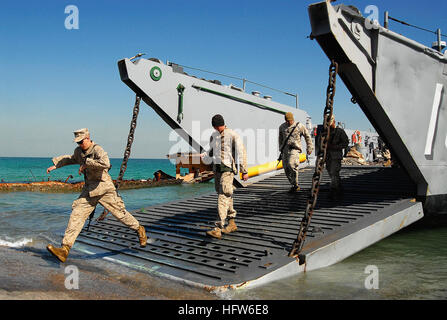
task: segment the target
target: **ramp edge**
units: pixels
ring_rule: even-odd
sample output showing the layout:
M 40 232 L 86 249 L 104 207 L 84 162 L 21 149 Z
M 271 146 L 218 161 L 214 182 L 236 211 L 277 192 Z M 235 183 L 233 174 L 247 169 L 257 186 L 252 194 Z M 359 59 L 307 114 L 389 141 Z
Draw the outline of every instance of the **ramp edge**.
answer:
M 249 289 L 261 286 L 271 282 L 280 280 L 306 272 L 321 269 L 335 264 L 355 254 L 389 236 L 423 218 L 424 217 L 422 203 L 417 202 L 392 215 L 380 220 L 373 224 L 337 240 L 331 243 L 306 254 L 306 262 L 301 266 L 297 260 L 292 262 L 262 277 L 238 286 L 237 288 Z

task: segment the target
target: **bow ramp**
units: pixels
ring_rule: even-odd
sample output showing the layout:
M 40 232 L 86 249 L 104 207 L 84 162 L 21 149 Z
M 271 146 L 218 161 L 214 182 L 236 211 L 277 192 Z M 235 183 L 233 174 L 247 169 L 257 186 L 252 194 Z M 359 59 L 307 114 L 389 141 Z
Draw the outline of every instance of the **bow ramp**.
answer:
M 308 271 L 332 265 L 392 234 L 423 217 L 422 204 L 413 199 L 417 187 L 401 169 L 393 168 L 352 167 L 343 169 L 341 173 L 345 188 L 345 199 L 335 202 L 328 199 L 329 189 L 329 177 L 324 174 L 319 199 L 305 245 L 299 259 L 290 258 L 288 254 L 296 237 L 309 194 L 314 169 L 310 168 L 303 169 L 300 174 L 301 191 L 292 194 L 287 192 L 290 186 L 284 174 L 276 175 L 236 191 L 234 197 L 238 228 L 237 232 L 223 236 L 222 240 L 213 240 L 204 233 L 211 228 L 217 216 L 217 197 L 215 193 L 145 208 L 134 212 L 135 217 L 144 225 L 151 240 L 145 248 L 139 248 L 137 235 L 110 216 L 101 223 L 92 223 L 89 230 L 85 228 L 78 238 L 75 249 L 94 254 L 130 267 L 146 270 L 150 273 L 209 290 L 218 290 L 253 287 Z
M 436 213 L 445 211 L 447 200 L 447 161 L 447 53 L 426 46 L 372 22 L 361 14 L 360 10 L 352 6 L 338 5 L 333 6 L 329 1 L 309 5 L 309 13 L 312 30 L 311 38 L 315 39 L 329 59 L 337 61 L 339 65 L 339 75 L 374 127 L 390 148 L 393 155 L 393 159 L 397 160 L 417 186 L 417 196 L 424 201 L 424 209 L 426 213 Z

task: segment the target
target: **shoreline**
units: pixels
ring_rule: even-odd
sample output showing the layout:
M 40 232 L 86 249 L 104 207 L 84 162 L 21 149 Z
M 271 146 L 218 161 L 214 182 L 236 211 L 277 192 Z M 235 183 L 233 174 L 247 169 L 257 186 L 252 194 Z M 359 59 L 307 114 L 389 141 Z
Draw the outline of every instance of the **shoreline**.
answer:
M 101 256 L 91 256 L 80 253 L 73 249 L 67 262 L 62 264 L 47 251 L 43 243 L 39 244 L 32 246 L 27 246 L 16 248 L 0 246 L 0 263 L 2 270 L 0 277 L 0 300 L 214 300 L 219 299 L 216 295 L 160 278 L 103 260 Z M 70 274 L 67 269 L 74 266 L 79 270 L 79 289 L 68 290 L 65 286 L 66 280 Z

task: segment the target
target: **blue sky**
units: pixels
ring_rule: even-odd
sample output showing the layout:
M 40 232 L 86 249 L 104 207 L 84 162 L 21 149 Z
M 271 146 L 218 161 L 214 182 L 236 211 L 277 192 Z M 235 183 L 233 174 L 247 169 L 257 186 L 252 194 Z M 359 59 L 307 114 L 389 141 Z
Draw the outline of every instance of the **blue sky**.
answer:
M 122 157 L 129 127 L 135 94 L 119 79 L 117 61 L 140 52 L 146 53 L 146 58 L 155 57 L 185 65 L 246 78 L 272 87 L 299 94 L 301 107 L 311 115 L 315 124 L 322 117 L 329 61 L 316 42 L 307 38 L 311 31 L 306 7 L 315 1 L 209 1 L 201 0 L 179 1 L 93 1 L 1 1 L 0 12 L 0 156 L 35 156 L 48 157 L 70 153 L 75 146 L 72 142 L 72 131 L 87 126 L 92 133 L 92 138 L 106 149 L 111 157 Z M 376 5 L 380 11 L 380 22 L 383 22 L 383 11 L 388 10 L 392 16 L 429 29 L 440 27 L 447 33 L 447 2 L 431 0 L 429 5 L 418 1 L 352 1 L 343 3 L 355 5 L 363 12 L 368 5 Z M 150 108 L 143 103 L 132 155 L 137 158 L 164 158 L 173 143 L 167 141 L 170 129 Z M 335 108 L 338 119 L 346 123 L 349 128 L 368 130 L 372 128 L 358 106 L 350 103 L 350 95 L 340 79 L 337 92 Z M 434 35 L 392 23 L 391 29 L 429 46 L 435 39 Z M 79 10 L 79 30 L 67 30 L 64 25 L 67 15 L 64 11 L 67 5 L 76 5 Z M 274 95 L 274 100 L 294 106 L 293 98 Z

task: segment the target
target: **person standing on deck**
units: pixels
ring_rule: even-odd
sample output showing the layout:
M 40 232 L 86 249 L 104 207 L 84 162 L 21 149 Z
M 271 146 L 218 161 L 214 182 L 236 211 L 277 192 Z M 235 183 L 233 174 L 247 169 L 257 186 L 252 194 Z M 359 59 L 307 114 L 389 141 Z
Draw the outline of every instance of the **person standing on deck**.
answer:
M 298 122 L 295 124 L 294 115 L 290 112 L 285 115 L 285 123 L 282 124 L 279 129 L 279 144 L 280 152 L 282 152 L 282 157 L 284 170 L 289 181 L 292 186 L 289 192 L 294 192 L 300 190 L 299 185 L 299 173 L 300 155 L 302 152 L 301 137 L 304 136 L 306 141 L 307 149 L 307 154 L 311 155 L 313 151 L 313 143 L 309 132 L 304 125 Z
M 139 238 L 140 246 L 146 246 L 147 240 L 145 229 L 125 208 L 124 202 L 118 194 L 108 171 L 111 167 L 108 155 L 102 148 L 91 140 L 88 129 L 84 128 L 74 132 L 75 137 L 74 141 L 79 145 L 74 151 L 73 155 L 66 155 L 58 157 L 52 159 L 54 165 L 47 169 L 47 173 L 64 166 L 77 164 L 80 165 L 79 171 L 79 175 L 84 174 L 84 178 L 85 184 L 78 199 L 73 202 L 71 215 L 62 242 L 62 248 L 57 248 L 50 244 L 47 246 L 47 250 L 62 262 L 66 262 L 69 252 L 82 229 L 86 220 L 93 211 L 98 203 L 113 214 L 120 222 L 137 232 Z
M 200 156 L 207 162 L 213 160 L 213 167 L 215 183 L 215 189 L 218 195 L 218 209 L 219 221 L 216 222 L 216 227 L 205 234 L 221 240 L 222 233 L 226 234 L 234 232 L 237 230 L 235 219 L 237 213 L 233 206 L 234 177 L 238 172 L 235 159 L 239 158 L 240 170 L 244 181 L 248 180 L 246 151 L 241 138 L 236 132 L 226 127 L 224 119 L 221 115 L 215 115 L 212 119 L 212 126 L 216 131 L 210 136 L 210 150 Z M 228 224 L 225 228 L 225 222 L 228 217 Z
M 341 162 L 343 158 L 343 150 L 348 148 L 349 143 L 349 139 L 345 132 L 343 128 L 336 127 L 335 117 L 333 115 L 331 119 L 330 130 L 330 138 L 328 144 L 326 163 L 326 168 L 331 180 L 330 189 L 330 193 L 329 197 L 333 200 L 341 198 L 343 194 L 343 190 L 341 184 L 340 172 L 341 170 Z

